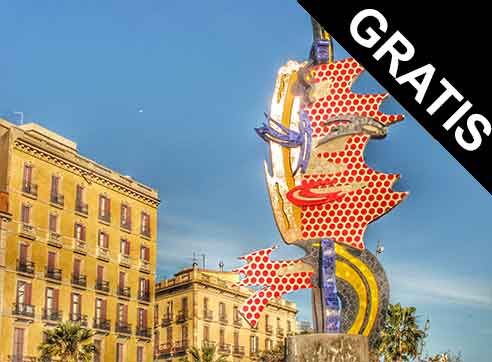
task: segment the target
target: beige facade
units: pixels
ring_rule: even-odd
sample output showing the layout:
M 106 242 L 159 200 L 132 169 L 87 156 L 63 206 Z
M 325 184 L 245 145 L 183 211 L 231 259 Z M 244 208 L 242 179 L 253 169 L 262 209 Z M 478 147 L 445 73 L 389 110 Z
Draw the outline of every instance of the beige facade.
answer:
M 44 331 L 65 320 L 79 321 L 97 332 L 95 339 L 101 353 L 95 361 L 125 361 L 152 362 L 153 343 L 151 325 L 154 297 L 158 195 L 156 191 L 126 176 L 121 175 L 78 154 L 76 144 L 35 124 L 16 126 L 0 119 L 0 329 L 3 333 L 0 348 L 0 361 L 21 362 L 35 360 Z
M 200 347 L 207 343 L 215 345 L 218 353 L 227 356 L 229 361 L 251 361 L 257 359 L 262 351 L 274 348 L 278 343 L 283 343 L 288 334 L 295 334 L 296 322 L 296 305 L 283 299 L 279 299 L 269 304 L 257 328 L 251 328 L 242 318 L 238 312 L 238 308 L 253 292 L 249 289 L 233 285 L 237 280 L 237 274 L 200 269 L 196 267 L 178 272 L 174 278 L 159 282 L 156 286 L 156 304 L 154 317 L 155 335 L 155 360 L 160 361 L 177 361 L 184 357 L 190 347 Z

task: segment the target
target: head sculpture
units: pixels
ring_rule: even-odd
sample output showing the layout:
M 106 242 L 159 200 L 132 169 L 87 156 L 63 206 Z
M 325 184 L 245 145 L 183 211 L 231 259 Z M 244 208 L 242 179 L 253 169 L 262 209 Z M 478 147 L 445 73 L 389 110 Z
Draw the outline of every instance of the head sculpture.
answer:
M 241 309 L 244 318 L 252 325 L 256 325 L 264 309 L 270 300 L 299 289 L 312 288 L 315 327 L 318 332 L 341 332 L 374 336 L 388 300 L 388 284 L 384 271 L 375 257 L 365 248 L 364 233 L 368 224 L 382 216 L 401 202 L 408 193 L 392 191 L 392 187 L 398 179 L 398 175 L 381 173 L 370 168 L 364 161 L 364 150 L 370 139 L 386 137 L 388 126 L 403 119 L 403 115 L 388 115 L 381 112 L 380 107 L 387 94 L 357 94 L 352 91 L 352 85 L 364 69 L 354 59 L 332 60 L 331 38 L 313 20 L 315 35 L 310 61 L 301 63 L 290 61 L 278 71 L 270 112 L 264 124 L 255 131 L 269 144 L 271 163 L 265 162 L 265 175 L 275 221 L 285 243 L 297 245 L 306 251 L 306 257 L 298 260 L 284 261 L 273 261 L 269 258 L 273 248 L 257 251 L 243 257 L 247 264 L 237 271 L 245 275 L 240 284 L 247 286 L 257 285 L 265 287 L 248 299 Z

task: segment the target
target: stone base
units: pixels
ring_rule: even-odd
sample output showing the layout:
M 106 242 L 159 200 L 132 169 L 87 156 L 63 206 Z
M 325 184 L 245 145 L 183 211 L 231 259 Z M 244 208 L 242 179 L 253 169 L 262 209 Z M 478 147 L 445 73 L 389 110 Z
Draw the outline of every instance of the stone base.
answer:
M 290 337 L 287 340 L 286 362 L 369 362 L 369 356 L 368 341 L 367 337 L 358 335 L 334 334 L 307 334 Z

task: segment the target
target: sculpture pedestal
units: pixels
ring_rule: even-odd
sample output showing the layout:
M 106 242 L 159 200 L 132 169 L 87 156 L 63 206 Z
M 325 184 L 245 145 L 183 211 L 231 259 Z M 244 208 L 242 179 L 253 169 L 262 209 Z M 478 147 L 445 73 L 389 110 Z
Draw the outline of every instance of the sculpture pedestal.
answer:
M 367 337 L 358 335 L 334 334 L 307 334 L 290 337 L 287 340 L 286 362 L 369 362 L 369 356 L 368 341 Z

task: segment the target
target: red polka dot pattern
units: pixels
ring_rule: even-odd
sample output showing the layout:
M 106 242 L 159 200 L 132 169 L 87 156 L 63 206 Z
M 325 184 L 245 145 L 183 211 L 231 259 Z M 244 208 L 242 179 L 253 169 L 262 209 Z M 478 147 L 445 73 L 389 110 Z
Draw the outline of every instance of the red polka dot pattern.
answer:
M 408 193 L 402 192 L 394 192 L 390 189 L 400 176 L 376 172 L 368 167 L 362 154 L 371 136 L 364 134 L 348 136 L 343 150 L 336 152 L 316 152 L 316 147 L 310 157 L 337 166 L 338 171 L 330 174 L 303 174 L 302 184 L 308 187 L 312 184 L 314 190 L 318 184 L 329 184 L 336 189 L 343 190 L 336 199 L 316 205 L 302 206 L 301 221 L 302 239 L 330 238 L 358 249 L 364 249 L 363 236 L 368 224 L 386 213 L 402 201 Z M 311 122 L 314 141 L 330 132 L 337 123 L 324 126 L 323 122 L 335 116 L 350 115 L 371 117 L 386 125 L 403 119 L 403 115 L 386 115 L 378 110 L 386 94 L 366 95 L 356 94 L 351 91 L 351 86 L 363 69 L 354 59 L 346 59 L 329 64 L 313 66 L 310 71 L 312 84 L 327 81 L 331 82 L 330 94 L 323 98 L 318 99 L 304 107 Z
M 251 326 L 256 326 L 261 315 L 265 308 L 272 299 L 279 298 L 285 294 L 301 289 L 312 288 L 311 280 L 312 272 L 282 272 L 283 269 L 290 266 L 303 263 L 303 260 L 273 261 L 270 258 L 270 254 L 276 248 L 269 248 L 254 252 L 242 257 L 248 264 L 236 270 L 243 277 L 239 283 L 242 286 L 263 286 L 262 290 L 258 291 L 247 299 L 240 309 L 241 314 Z

